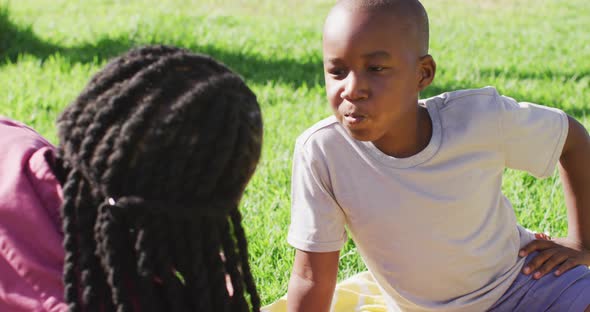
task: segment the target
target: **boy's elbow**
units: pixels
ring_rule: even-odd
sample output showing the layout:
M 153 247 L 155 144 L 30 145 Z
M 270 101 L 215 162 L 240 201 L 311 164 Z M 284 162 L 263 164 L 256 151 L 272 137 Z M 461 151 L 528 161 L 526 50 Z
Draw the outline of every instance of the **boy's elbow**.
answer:
M 307 292 L 312 291 L 315 293 L 322 293 L 333 292 L 336 282 L 336 278 L 333 279 L 329 278 L 311 278 L 311 274 L 293 270 L 289 282 L 289 293 L 291 293 L 291 290 L 299 292 Z
M 319 281 L 310 279 L 295 272 L 293 272 L 290 278 L 287 295 L 287 311 L 290 312 L 310 311 L 319 312 L 328 312 L 331 304 L 333 294 L 335 287 L 335 283 L 328 283 L 325 281 L 319 280 Z
M 298 265 L 297 261 L 296 261 L 292 271 L 289 283 L 289 294 L 293 288 L 293 290 L 299 292 L 309 292 L 326 294 L 333 292 L 336 284 L 337 274 L 337 268 L 338 262 L 334 263 L 335 268 L 330 268 L 324 267 L 318 268 L 311 265 Z

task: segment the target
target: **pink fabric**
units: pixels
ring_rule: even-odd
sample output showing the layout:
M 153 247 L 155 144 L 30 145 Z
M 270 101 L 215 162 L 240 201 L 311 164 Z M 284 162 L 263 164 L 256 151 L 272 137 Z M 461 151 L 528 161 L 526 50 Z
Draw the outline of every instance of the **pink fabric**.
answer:
M 64 256 L 59 208 L 62 201 L 61 187 L 50 169 L 46 159 L 54 156 L 52 145 L 33 130 L 20 123 L 0 117 L 0 311 L 24 312 L 37 311 L 48 311 L 55 312 L 68 311 L 63 299 L 62 271 Z

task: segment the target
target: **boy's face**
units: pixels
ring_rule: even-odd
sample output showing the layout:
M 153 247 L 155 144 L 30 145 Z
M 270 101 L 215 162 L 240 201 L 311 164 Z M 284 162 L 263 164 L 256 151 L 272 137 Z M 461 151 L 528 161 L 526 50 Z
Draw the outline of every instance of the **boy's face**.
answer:
M 343 8 L 336 8 L 329 16 L 324 27 L 323 42 L 324 72 L 328 99 L 335 116 L 355 140 L 371 141 L 377 144 L 386 142 L 388 138 L 399 137 L 399 130 L 409 126 L 416 126 L 417 102 L 419 91 L 427 86 L 430 82 L 424 84 L 423 59 L 419 53 L 414 35 L 409 33 L 416 30 L 403 19 L 397 18 L 390 13 L 381 13 L 358 10 L 353 11 Z

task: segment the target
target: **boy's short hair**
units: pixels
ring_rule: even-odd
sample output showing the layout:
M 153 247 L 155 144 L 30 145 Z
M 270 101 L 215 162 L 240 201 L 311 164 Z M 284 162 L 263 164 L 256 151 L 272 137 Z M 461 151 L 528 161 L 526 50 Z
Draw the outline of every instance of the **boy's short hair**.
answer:
M 397 17 L 404 18 L 407 23 L 412 27 L 415 27 L 417 39 L 419 43 L 419 50 L 422 56 L 428 54 L 429 46 L 429 24 L 427 12 L 422 4 L 417 0 L 339 0 L 334 8 L 343 7 L 352 10 L 364 10 L 372 12 L 379 12 L 388 11 L 397 15 Z

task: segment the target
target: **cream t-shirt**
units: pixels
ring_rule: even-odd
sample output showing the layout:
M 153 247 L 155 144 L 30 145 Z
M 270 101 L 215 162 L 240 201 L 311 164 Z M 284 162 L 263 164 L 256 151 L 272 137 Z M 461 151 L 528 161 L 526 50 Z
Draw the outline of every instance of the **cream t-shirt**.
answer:
M 522 169 L 537 177 L 547 177 L 553 173 L 567 135 L 568 123 L 566 114 L 560 110 L 528 103 L 518 103 L 511 98 L 500 96 L 494 88 L 488 88 L 450 92 L 420 102 L 426 106 L 433 124 L 432 137 L 427 147 L 416 155 L 406 158 L 394 158 L 383 153 L 370 142 L 362 142 L 351 138 L 333 116 L 321 121 L 303 133 L 297 140 L 294 155 L 292 181 L 292 208 L 288 242 L 297 249 L 313 252 L 340 251 L 347 238 L 345 226 L 367 266 L 386 295 L 386 300 L 392 311 L 485 311 L 509 288 L 525 261 L 517 255 L 520 248 L 532 240 L 532 235 L 517 225 L 513 208 L 501 191 L 502 175 L 505 168 Z

